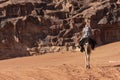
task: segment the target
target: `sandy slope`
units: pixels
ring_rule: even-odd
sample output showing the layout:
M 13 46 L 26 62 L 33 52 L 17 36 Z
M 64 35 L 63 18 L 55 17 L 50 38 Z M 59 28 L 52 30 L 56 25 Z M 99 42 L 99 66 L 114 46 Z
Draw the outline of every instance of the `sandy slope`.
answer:
M 84 54 L 83 54 L 79 52 L 70 52 L 58 53 L 54 54 L 54 53 L 47 54 L 40 56 L 36 56 L 20 58 L 5 60 L 0 61 L 0 80 L 120 80 L 120 41 L 118 42 L 113 43 L 98 47 L 93 52 L 91 56 L 91 67 L 93 67 L 89 70 L 86 70 L 84 66 Z

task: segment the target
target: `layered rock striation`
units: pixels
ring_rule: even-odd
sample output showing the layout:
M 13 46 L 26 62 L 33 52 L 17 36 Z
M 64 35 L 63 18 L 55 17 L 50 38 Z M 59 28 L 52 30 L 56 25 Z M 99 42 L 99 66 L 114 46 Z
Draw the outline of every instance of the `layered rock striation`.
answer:
M 0 59 L 12 58 L 13 57 L 27 56 L 35 54 L 40 54 L 59 51 L 70 50 L 74 49 L 76 45 L 78 45 L 79 40 L 81 37 L 81 31 L 85 24 L 85 19 L 89 18 L 91 22 L 91 26 L 93 30 L 93 36 L 96 41 L 99 44 L 97 45 L 120 40 L 120 1 L 118 0 L 66 0 L 18 0 L 2 0 L 0 3 L 0 55 L 1 55 Z

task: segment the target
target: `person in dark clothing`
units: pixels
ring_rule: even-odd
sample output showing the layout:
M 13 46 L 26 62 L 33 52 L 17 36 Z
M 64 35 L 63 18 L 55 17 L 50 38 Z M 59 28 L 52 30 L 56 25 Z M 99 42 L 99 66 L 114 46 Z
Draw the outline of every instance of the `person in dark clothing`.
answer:
M 82 37 L 79 43 L 79 44 L 81 48 L 81 50 L 79 51 L 83 52 L 84 50 L 84 44 L 87 42 L 85 41 L 89 41 L 90 45 L 91 43 L 91 47 L 94 51 L 94 49 L 96 42 L 92 37 L 92 30 L 90 25 L 90 21 L 88 20 L 87 19 L 86 24 L 82 31 Z

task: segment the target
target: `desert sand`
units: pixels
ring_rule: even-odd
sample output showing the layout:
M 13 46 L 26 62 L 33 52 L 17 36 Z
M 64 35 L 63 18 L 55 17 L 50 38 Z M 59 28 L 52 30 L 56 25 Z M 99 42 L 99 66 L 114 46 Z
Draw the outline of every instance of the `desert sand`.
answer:
M 10 59 L 6 60 L 1 60 L 0 63 L 0 80 L 120 80 L 120 41 L 118 42 L 116 42 L 112 43 L 97 47 L 96 48 L 92 53 L 91 56 L 91 69 L 87 70 L 88 69 L 85 69 L 84 57 L 85 59 L 84 53 L 81 53 L 78 51 L 71 52 L 73 51 L 68 52 L 50 53 L 43 55 L 26 57 Z

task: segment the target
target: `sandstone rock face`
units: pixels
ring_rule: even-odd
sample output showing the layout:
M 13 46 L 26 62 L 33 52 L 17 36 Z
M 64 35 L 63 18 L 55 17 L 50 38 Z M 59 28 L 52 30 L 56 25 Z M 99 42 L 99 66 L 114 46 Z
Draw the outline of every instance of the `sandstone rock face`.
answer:
M 106 43 L 120 40 L 120 1 L 118 0 L 26 0 L 1 0 L 0 3 L 0 55 L 1 55 L 0 59 L 4 59 L 9 58 L 24 56 L 35 55 L 46 53 L 62 51 L 73 50 L 78 44 L 78 42 L 81 37 L 81 33 L 83 26 L 84 28 L 86 18 L 89 18 L 91 22 L 91 26 L 93 29 L 93 36 L 96 41 L 97 41 L 98 45 Z

